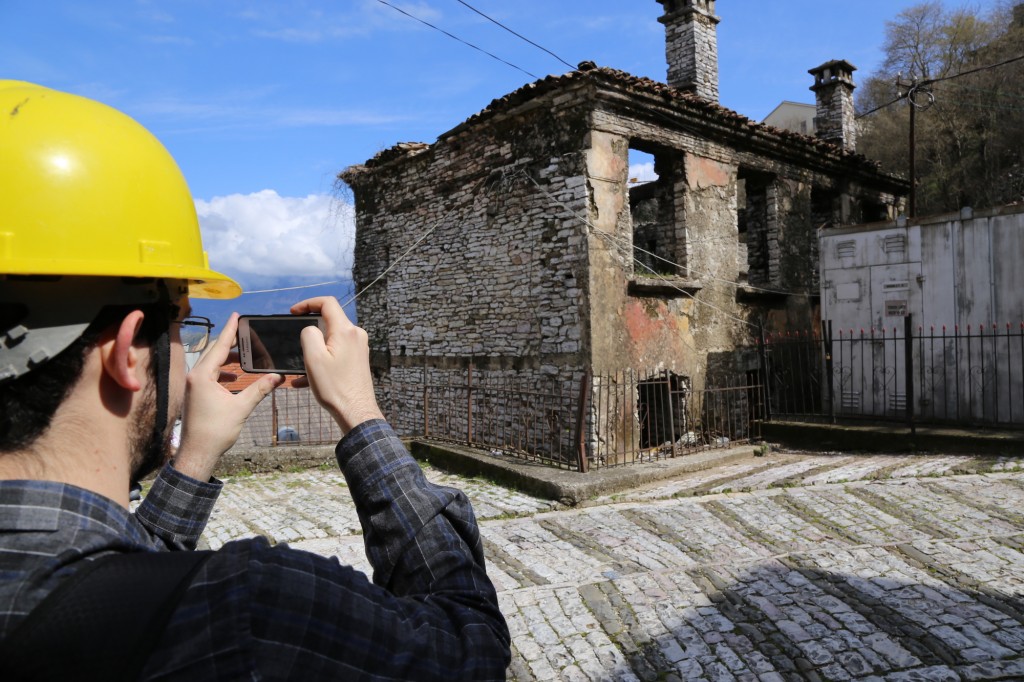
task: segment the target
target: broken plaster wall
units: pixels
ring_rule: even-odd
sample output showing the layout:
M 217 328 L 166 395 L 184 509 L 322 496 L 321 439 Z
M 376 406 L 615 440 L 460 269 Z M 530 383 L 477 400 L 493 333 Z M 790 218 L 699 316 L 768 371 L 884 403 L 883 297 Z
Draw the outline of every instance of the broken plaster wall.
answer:
M 593 359 L 595 372 L 616 371 L 626 368 L 665 369 L 696 380 L 695 387 L 701 386 L 706 353 L 732 347 L 746 338 L 736 328 L 743 310 L 735 301 L 735 283 L 739 276 L 736 204 L 736 166 L 728 162 L 728 149 L 712 155 L 705 140 L 687 139 L 663 128 L 598 111 L 589 140 L 588 174 L 591 191 L 591 222 L 598 229 L 589 237 Z M 670 150 L 682 160 L 676 165 L 674 219 L 679 259 L 685 261 L 682 278 L 665 277 L 662 287 L 656 280 L 646 289 L 645 269 L 632 261 L 629 247 L 632 236 L 627 188 L 628 149 L 639 144 Z
M 591 194 L 591 222 L 595 228 L 589 238 L 591 322 L 594 373 L 612 386 L 594 383 L 595 403 L 606 395 L 622 395 L 615 412 L 600 414 L 605 421 L 595 429 L 591 450 L 610 453 L 627 452 L 639 446 L 642 429 L 630 424 L 638 417 L 637 395 L 620 388 L 636 380 L 615 374 L 626 370 L 665 371 L 683 377 L 687 385 L 698 392 L 705 387 L 708 354 L 725 354 L 749 338 L 742 326 L 743 311 L 736 301 L 734 284 L 739 276 L 736 201 L 736 166 L 713 157 L 686 151 L 687 143 L 667 131 L 609 115 L 598 115 L 588 141 L 587 168 Z M 665 165 L 678 175 L 668 181 L 675 194 L 672 203 L 676 258 L 679 276 L 655 276 L 633 260 L 630 251 L 633 235 L 628 188 L 628 154 L 630 146 L 660 148 L 679 162 Z

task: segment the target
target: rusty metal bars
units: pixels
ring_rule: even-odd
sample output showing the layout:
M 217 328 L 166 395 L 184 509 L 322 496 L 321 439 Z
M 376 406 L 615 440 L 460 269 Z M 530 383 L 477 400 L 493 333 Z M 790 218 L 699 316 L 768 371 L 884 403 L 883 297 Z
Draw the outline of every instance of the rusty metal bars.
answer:
M 762 386 L 738 382 L 694 392 L 684 380 L 666 371 L 640 372 L 629 370 L 604 374 L 575 373 L 573 377 L 536 377 L 471 370 L 459 375 L 449 370 L 423 386 L 407 387 L 407 392 L 424 396 L 422 433 L 432 439 L 466 445 L 501 455 L 579 471 L 648 462 L 714 447 L 727 447 L 734 443 L 759 439 L 765 401 Z

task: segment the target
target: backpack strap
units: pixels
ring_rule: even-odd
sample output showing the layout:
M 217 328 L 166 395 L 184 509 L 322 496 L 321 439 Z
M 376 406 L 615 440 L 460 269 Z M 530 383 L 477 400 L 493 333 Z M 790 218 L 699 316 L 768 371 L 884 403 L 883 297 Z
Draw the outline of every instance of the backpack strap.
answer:
M 96 680 L 115 681 L 136 679 L 163 633 L 172 614 L 195 573 L 215 553 L 211 551 L 181 551 L 177 552 L 142 552 L 114 555 L 87 562 L 45 598 L 12 633 L 0 643 L 0 679 L 33 682 L 37 680 Z

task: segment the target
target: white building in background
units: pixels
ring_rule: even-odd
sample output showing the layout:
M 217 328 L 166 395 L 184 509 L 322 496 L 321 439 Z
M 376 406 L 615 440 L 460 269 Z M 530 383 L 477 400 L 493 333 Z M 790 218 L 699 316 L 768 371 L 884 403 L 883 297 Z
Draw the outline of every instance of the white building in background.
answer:
M 1009 206 L 982 212 L 965 209 L 959 214 L 947 214 L 917 219 L 829 229 L 819 233 L 822 320 L 831 320 L 836 329 L 902 328 L 904 316 L 913 315 L 913 324 L 949 328 L 997 324 L 1004 329 L 1006 324 L 1020 325 L 1024 315 L 1024 206 Z
M 1024 424 L 1024 206 L 1013 205 L 982 212 L 964 211 L 914 220 L 827 229 L 819 232 L 821 315 L 832 331 L 828 375 L 835 414 L 843 415 L 901 416 L 911 404 L 915 417 L 964 423 Z
M 815 135 L 816 130 L 815 121 L 817 114 L 817 107 L 813 104 L 807 104 L 788 101 L 783 101 L 764 119 L 763 123 L 777 128 L 811 136 Z

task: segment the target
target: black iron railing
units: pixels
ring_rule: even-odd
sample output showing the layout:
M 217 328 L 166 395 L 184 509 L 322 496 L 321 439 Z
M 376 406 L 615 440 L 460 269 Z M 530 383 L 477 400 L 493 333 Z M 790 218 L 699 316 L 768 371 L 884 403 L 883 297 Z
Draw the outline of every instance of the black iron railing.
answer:
M 763 335 L 759 346 L 771 416 L 781 418 L 877 419 L 903 421 L 912 428 L 919 423 L 1004 426 L 1024 426 L 1024 323 L 960 328 L 914 326 L 908 316 L 902 325 L 878 329 L 834 329 L 830 322 L 823 323 L 820 333 Z
M 693 391 L 687 379 L 667 372 L 624 371 L 598 375 L 584 373 L 571 379 L 552 377 L 538 382 L 537 377 L 494 376 L 471 369 L 462 373 L 450 372 L 443 382 L 422 383 L 422 424 L 415 435 L 487 449 L 492 452 L 579 471 L 651 461 L 760 439 L 766 401 L 761 385 L 720 382 L 713 387 Z M 408 394 L 410 386 L 394 389 Z

